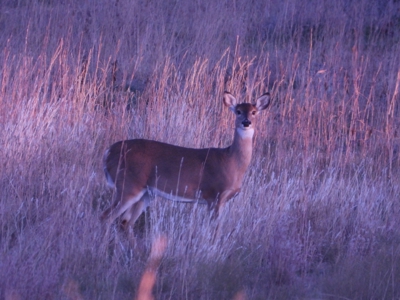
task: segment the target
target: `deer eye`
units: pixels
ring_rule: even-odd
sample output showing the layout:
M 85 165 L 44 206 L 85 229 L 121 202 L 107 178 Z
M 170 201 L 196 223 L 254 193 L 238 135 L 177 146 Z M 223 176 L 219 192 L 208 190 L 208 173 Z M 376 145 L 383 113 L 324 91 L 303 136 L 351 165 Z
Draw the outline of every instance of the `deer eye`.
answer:
M 238 109 L 236 112 L 237 115 L 240 115 L 241 113 L 240 109 L 239 111 Z
M 257 112 L 256 111 L 252 111 L 252 115 L 256 115 Z

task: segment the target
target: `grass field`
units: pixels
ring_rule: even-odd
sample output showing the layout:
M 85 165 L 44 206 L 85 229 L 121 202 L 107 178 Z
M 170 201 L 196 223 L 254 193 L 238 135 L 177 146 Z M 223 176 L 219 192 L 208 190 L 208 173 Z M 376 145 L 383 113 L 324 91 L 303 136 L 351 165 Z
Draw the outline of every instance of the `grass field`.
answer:
M 0 9 L 0 299 L 133 299 L 137 294 L 143 274 L 153 274 L 150 266 L 158 266 L 153 293 L 154 299 L 400 299 L 400 110 L 399 105 L 400 71 L 400 3 L 394 0 L 374 1 L 288 1 L 143 1 L 57 1 L 47 0 L 21 1 L 1 0 Z M 130 138 L 147 138 L 187 147 L 227 147 L 233 139 L 233 116 L 221 103 L 224 89 L 243 101 L 250 101 L 269 90 L 273 101 L 267 112 L 260 113 L 255 136 L 253 157 L 240 195 L 229 203 L 216 223 L 210 221 L 206 207 L 155 199 L 132 232 L 121 232 L 117 221 L 106 240 L 98 217 L 110 203 L 113 192 L 106 184 L 102 168 L 103 151 L 115 141 Z M 161 248 L 167 243 L 162 258 L 150 254 L 153 242 Z M 216 241 L 212 240 L 217 222 L 222 233 Z

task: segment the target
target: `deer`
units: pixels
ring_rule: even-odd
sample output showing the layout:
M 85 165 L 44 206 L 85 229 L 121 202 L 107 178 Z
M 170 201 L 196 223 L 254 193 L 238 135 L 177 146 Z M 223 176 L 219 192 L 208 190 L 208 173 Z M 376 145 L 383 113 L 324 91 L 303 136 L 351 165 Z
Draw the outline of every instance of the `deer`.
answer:
M 268 92 L 259 97 L 254 104 L 248 103 L 239 103 L 231 93 L 224 91 L 223 102 L 236 116 L 233 141 L 231 145 L 225 148 L 204 148 L 200 149 L 183 147 L 157 141 L 145 139 L 136 139 L 119 141 L 110 146 L 105 152 L 103 159 L 103 165 L 106 178 L 109 185 L 114 188 L 113 204 L 101 214 L 101 220 L 109 226 L 121 215 L 121 223 L 123 228 L 133 225 L 155 196 L 159 196 L 166 199 L 183 202 L 207 204 L 209 211 L 216 219 L 225 203 L 239 194 L 245 174 L 251 161 L 256 118 L 259 112 L 264 110 L 270 105 L 270 96 Z

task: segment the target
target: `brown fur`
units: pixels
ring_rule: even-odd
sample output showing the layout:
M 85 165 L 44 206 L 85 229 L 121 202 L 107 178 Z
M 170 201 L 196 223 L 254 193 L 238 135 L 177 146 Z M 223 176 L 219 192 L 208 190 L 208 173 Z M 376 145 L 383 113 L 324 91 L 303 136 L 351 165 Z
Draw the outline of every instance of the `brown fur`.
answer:
M 107 177 L 114 185 L 116 189 L 114 204 L 102 214 L 102 219 L 107 219 L 111 222 L 123 213 L 123 222 L 133 224 L 145 208 L 150 198 L 149 191 L 156 190 L 172 197 L 176 196 L 191 201 L 202 201 L 207 203 L 210 210 L 214 210 L 216 216 L 224 203 L 240 192 L 244 175 L 251 160 L 252 150 L 252 139 L 255 117 L 259 111 L 265 109 L 269 104 L 269 94 L 265 94 L 258 99 L 255 105 L 247 103 L 237 104 L 235 98 L 229 93 L 224 94 L 224 103 L 237 115 L 233 144 L 226 148 L 211 148 L 199 149 L 187 148 L 150 140 L 138 139 L 121 141 L 114 144 L 107 150 L 104 159 L 104 169 Z

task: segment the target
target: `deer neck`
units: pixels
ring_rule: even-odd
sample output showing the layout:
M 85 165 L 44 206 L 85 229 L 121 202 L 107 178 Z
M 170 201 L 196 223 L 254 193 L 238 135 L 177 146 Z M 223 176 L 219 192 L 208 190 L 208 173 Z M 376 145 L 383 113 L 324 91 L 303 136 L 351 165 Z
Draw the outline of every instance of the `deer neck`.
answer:
M 229 155 L 234 161 L 238 163 L 239 167 L 246 169 L 250 163 L 252 155 L 252 142 L 254 133 L 254 129 L 244 130 L 240 128 L 236 128 L 232 145 L 229 148 Z

